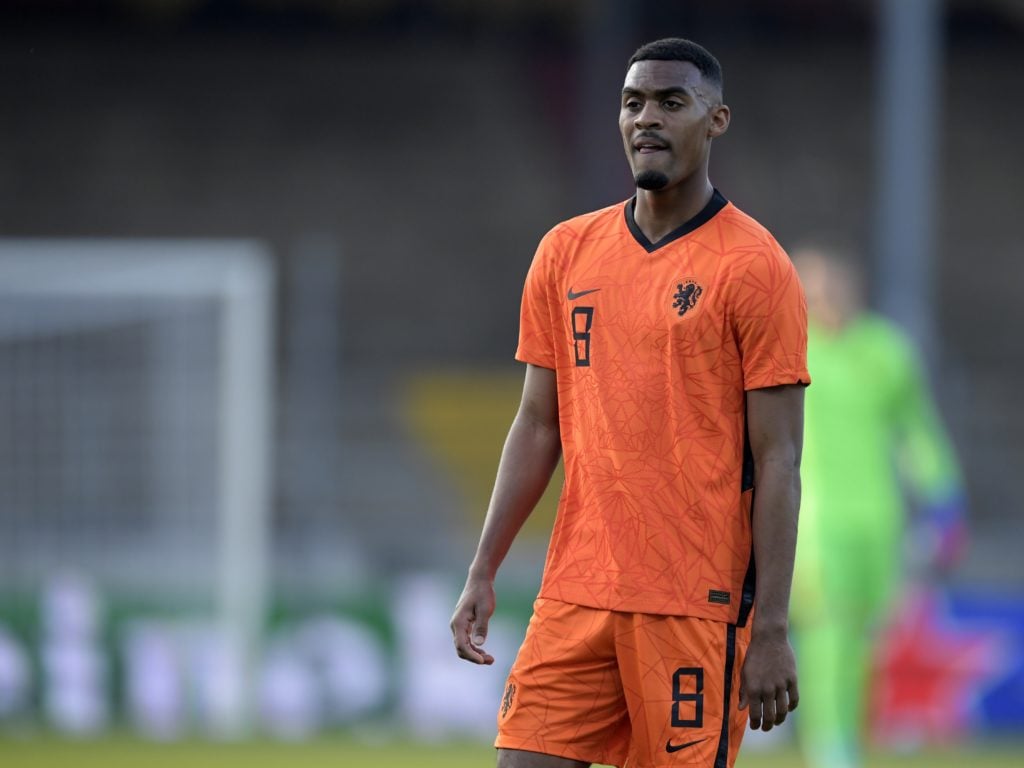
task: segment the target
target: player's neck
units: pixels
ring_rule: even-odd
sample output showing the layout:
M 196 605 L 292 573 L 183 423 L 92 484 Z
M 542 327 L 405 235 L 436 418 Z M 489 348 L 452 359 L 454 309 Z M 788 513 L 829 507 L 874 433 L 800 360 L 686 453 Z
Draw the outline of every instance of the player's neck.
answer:
M 714 189 L 706 175 L 696 175 L 695 179 L 684 181 L 666 190 L 656 191 L 638 189 L 634 217 L 636 224 L 650 242 L 656 243 L 694 217 L 707 205 L 713 195 Z

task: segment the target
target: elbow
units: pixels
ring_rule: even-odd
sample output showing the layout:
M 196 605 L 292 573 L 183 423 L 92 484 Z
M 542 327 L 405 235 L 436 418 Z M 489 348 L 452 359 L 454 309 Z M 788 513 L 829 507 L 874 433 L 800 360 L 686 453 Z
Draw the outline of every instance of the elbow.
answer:
M 755 456 L 754 463 L 756 469 L 766 471 L 783 476 L 792 476 L 799 483 L 801 458 L 799 450 L 794 446 L 781 446 L 776 449 L 765 452 L 759 456 Z
M 782 491 L 794 498 L 799 499 L 801 491 L 800 458 L 798 453 L 790 451 L 781 451 L 764 456 L 754 461 L 755 475 L 755 485 L 763 489 L 769 486 Z
M 528 435 L 531 442 L 539 445 L 544 444 L 551 444 L 560 447 L 560 426 L 557 418 L 542 418 L 528 411 L 521 410 L 515 418 L 514 426 Z

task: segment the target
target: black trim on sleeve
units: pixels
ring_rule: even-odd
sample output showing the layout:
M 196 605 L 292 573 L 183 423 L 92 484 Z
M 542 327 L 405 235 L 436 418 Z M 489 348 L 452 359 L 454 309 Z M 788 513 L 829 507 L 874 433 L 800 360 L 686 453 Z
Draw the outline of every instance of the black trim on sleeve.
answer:
M 653 252 L 695 230 L 706 223 L 727 205 L 729 201 L 715 188 L 712 197 L 702 210 L 690 219 L 661 239 L 656 243 L 651 243 L 636 224 L 634 215 L 636 200 L 635 196 L 625 203 L 625 217 L 627 226 L 636 241 L 649 253 Z
M 736 645 L 736 625 L 730 623 L 727 627 L 724 681 L 724 699 L 722 711 L 722 723 L 718 748 L 713 768 L 727 768 L 729 752 L 729 733 L 731 709 L 732 685 Z

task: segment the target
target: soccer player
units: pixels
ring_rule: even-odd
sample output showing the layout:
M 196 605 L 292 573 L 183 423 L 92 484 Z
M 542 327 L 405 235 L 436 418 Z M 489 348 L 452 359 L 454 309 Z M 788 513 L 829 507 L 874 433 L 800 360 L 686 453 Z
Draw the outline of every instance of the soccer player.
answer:
M 860 750 L 865 728 L 865 700 L 873 642 L 901 579 L 904 520 L 903 484 L 912 492 L 921 508 L 921 560 L 942 567 L 952 562 L 964 541 L 962 478 L 949 440 L 941 424 L 911 343 L 894 324 L 864 309 L 860 271 L 852 253 L 845 246 L 816 243 L 798 247 L 793 256 L 806 288 L 809 311 L 808 360 L 816 382 L 807 395 L 806 456 L 802 469 L 804 497 L 794 579 L 792 620 L 806 705 L 797 722 L 799 741 L 810 768 L 854 768 L 862 764 Z
M 451 623 L 457 655 L 480 665 L 494 662 L 483 646 L 495 604 L 494 577 L 515 536 L 549 481 L 561 453 L 565 479 L 538 600 L 499 706 L 497 743 L 499 768 L 567 768 L 599 763 L 634 766 L 695 765 L 719 768 L 733 765 L 746 722 L 768 731 L 797 706 L 796 668 L 788 637 L 788 604 L 796 537 L 806 359 L 806 306 L 798 277 L 786 254 L 768 232 L 714 189 L 707 176 L 711 145 L 730 126 L 719 62 L 707 51 L 689 40 L 665 39 L 641 46 L 628 62 L 619 113 L 620 132 L 637 188 L 635 198 L 561 223 L 542 239 L 525 282 L 517 359 L 527 364 L 522 401 L 506 441 L 480 540 Z

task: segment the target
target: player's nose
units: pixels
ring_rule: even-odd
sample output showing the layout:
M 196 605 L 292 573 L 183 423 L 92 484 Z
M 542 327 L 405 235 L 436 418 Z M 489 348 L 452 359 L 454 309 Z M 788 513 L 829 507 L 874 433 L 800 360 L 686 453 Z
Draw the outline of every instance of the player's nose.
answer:
M 634 116 L 634 124 L 637 129 L 644 129 L 661 126 L 661 114 L 658 105 L 652 101 L 647 101 L 638 113 Z

